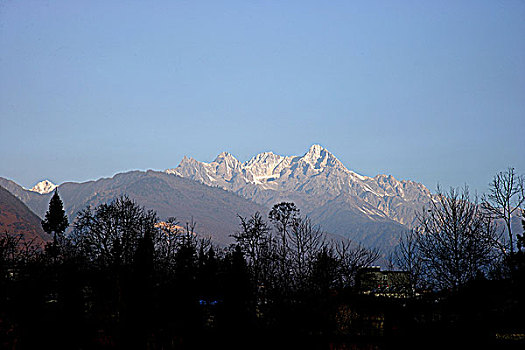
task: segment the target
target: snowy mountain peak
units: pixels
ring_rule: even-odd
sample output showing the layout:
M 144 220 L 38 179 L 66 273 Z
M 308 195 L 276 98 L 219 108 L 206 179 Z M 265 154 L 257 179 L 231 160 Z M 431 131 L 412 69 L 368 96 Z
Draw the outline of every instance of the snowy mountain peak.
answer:
M 334 155 L 318 144 L 313 144 L 310 148 L 308 152 L 299 160 L 301 160 L 307 163 L 314 169 L 319 170 L 323 170 L 324 168 L 331 167 L 347 170 L 344 166 Z
M 249 160 L 244 163 L 242 167 L 247 168 L 268 167 L 276 166 L 284 157 L 277 155 L 272 152 L 263 152 L 253 157 Z
M 184 156 L 181 162 L 182 163 L 192 163 L 197 162 L 194 158 L 190 157 Z
M 289 166 L 291 157 L 285 157 L 275 154 L 272 152 L 264 152 L 255 156 L 243 164 L 243 169 L 247 175 L 247 179 L 251 179 L 255 183 L 260 184 L 265 182 L 270 179 L 274 179 L 280 177 L 280 171 L 285 167 Z
M 431 192 L 423 185 L 415 182 L 403 180 L 399 181 L 390 175 L 379 175 L 374 177 L 362 176 L 348 169 L 331 153 L 319 144 L 313 144 L 303 156 L 283 156 L 270 152 L 263 152 L 242 163 L 227 151 L 219 154 L 213 162 L 207 163 L 185 157 L 175 169 L 168 169 L 166 172 L 198 181 L 208 185 L 234 192 L 244 197 L 270 207 L 278 201 L 293 200 L 307 212 L 316 210 L 333 201 L 359 203 L 360 208 L 368 208 L 367 215 L 374 219 L 387 217 L 402 224 L 412 225 L 415 221 L 415 211 L 431 198 Z
M 253 157 L 249 160 L 244 163 L 245 166 L 249 166 L 255 163 L 265 162 L 266 160 L 271 159 L 279 159 L 283 157 L 278 155 L 277 155 L 270 151 L 268 152 L 264 152 L 260 153 Z
M 215 161 L 216 161 L 220 159 L 231 159 L 231 158 L 235 159 L 235 157 L 231 154 L 228 152 L 222 152 L 216 157 Z
M 43 180 L 36 184 L 31 190 L 31 191 L 36 192 L 42 194 L 46 194 L 51 192 L 58 186 L 47 180 Z
M 323 151 L 327 151 L 321 145 L 317 144 L 313 144 L 309 149 L 309 152 L 308 150 L 307 154 L 311 153 L 315 154 L 319 154 Z
M 218 164 L 224 163 L 228 165 L 229 166 L 235 167 L 240 166 L 241 162 L 234 157 L 233 155 L 228 152 L 221 152 L 216 158 L 213 162 L 214 163 L 220 163 Z

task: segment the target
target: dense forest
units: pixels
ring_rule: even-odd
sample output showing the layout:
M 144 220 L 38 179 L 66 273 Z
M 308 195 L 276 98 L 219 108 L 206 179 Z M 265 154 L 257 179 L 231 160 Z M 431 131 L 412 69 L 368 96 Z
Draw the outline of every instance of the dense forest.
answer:
M 510 169 L 495 176 L 490 193 L 479 200 L 471 197 L 467 187 L 437 193 L 433 202 L 419 214 L 419 226 L 401 236 L 395 249 L 389 254 L 346 240 L 327 235 L 291 202 L 275 204 L 269 213 L 255 213 L 249 217 L 239 217 L 239 231 L 232 234 L 233 244 L 227 247 L 215 245 L 210 239 L 195 234 L 196 222 L 180 223 L 174 218 L 163 220 L 125 196 L 78 213 L 70 233 L 65 233 L 70 225 L 57 190 L 52 198 L 41 227 L 54 238 L 44 248 L 5 232 L 0 239 L 0 345 L 7 349 L 61 348 L 68 349 L 98 349 L 291 348 L 333 349 L 446 348 L 479 346 L 518 348 L 525 344 L 524 296 L 525 246 L 523 234 L 512 229 L 511 221 L 519 212 L 523 199 L 523 180 Z M 387 272 L 374 266 L 380 259 L 388 262 Z

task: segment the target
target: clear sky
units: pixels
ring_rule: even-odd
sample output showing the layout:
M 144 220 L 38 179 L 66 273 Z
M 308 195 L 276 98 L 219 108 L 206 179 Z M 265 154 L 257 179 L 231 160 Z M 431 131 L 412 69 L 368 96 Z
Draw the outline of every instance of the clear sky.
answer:
M 0 2 L 0 175 L 29 188 L 45 177 L 56 183 L 95 179 L 131 169 L 164 169 L 177 166 L 184 155 L 211 162 L 219 152 L 228 151 L 243 162 L 259 152 L 270 150 L 283 155 L 302 155 L 313 143 L 319 143 L 336 155 L 349 169 L 368 176 L 384 173 L 421 182 L 434 191 L 438 182 L 446 187 L 467 184 L 481 193 L 495 173 L 513 165 L 519 173 L 525 173 L 525 1 L 206 1 L 4 1 Z

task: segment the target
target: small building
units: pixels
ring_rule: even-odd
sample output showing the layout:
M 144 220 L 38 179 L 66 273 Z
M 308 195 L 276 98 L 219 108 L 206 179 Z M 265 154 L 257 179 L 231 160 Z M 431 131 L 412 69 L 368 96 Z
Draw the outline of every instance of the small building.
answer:
M 399 298 L 407 298 L 412 294 L 409 276 L 409 273 L 404 271 L 381 271 L 380 266 L 374 266 L 360 269 L 356 277 L 356 286 L 360 294 L 371 295 L 380 297 Z

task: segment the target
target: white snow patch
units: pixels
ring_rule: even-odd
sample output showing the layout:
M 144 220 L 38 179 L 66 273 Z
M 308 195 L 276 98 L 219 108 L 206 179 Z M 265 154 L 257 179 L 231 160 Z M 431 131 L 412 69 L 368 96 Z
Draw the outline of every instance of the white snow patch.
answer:
M 51 192 L 58 186 L 47 180 L 43 180 L 36 184 L 30 191 L 36 192 L 42 194 L 46 194 Z

